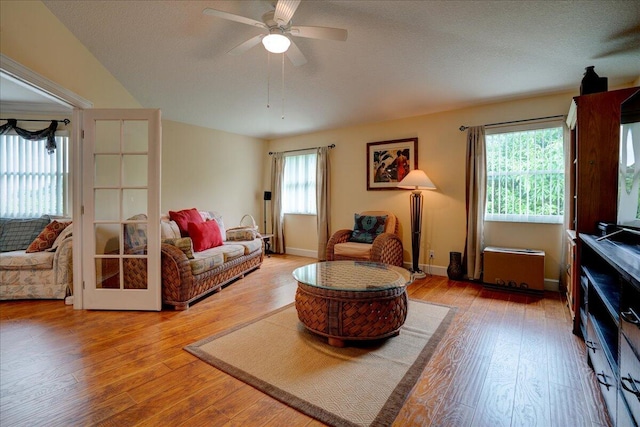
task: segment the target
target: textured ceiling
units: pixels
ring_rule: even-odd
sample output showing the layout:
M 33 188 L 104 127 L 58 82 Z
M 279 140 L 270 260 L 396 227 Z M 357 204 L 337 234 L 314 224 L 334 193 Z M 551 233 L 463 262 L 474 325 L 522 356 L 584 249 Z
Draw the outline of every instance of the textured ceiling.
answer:
M 578 89 L 585 66 L 594 65 L 599 75 L 608 77 L 610 86 L 629 83 L 640 75 L 640 1 L 303 1 L 293 17 L 294 25 L 327 26 L 348 29 L 347 42 L 293 38 L 309 62 L 298 68 L 285 61 L 283 93 L 280 55 L 271 55 L 270 64 L 262 44 L 237 57 L 225 52 L 260 32 L 258 28 L 201 14 L 204 8 L 210 7 L 259 20 L 274 4 L 268 1 L 43 1 L 46 5 L 143 106 L 162 109 L 163 118 L 262 138 L 273 138 L 365 123 L 413 116 L 505 99 Z M 270 109 L 266 106 L 269 87 Z

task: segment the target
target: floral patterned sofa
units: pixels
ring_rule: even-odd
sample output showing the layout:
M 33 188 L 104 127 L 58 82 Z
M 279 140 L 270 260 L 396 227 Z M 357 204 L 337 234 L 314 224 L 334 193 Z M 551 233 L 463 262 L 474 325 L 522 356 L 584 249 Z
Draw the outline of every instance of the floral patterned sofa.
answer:
M 215 221 L 221 234 L 221 245 L 197 251 L 198 242 L 190 237 L 185 237 L 177 223 L 165 214 L 161 218 L 161 258 L 162 300 L 164 305 L 173 307 L 177 310 L 187 310 L 191 303 L 219 290 L 225 285 L 260 267 L 264 258 L 263 240 L 256 231 L 236 228 L 226 230 L 221 215 L 215 212 L 196 211 L 204 221 Z M 136 228 L 135 224 L 130 224 L 125 229 L 125 247 L 138 248 L 146 246 L 146 233 Z M 136 288 L 136 277 L 144 278 L 144 266 L 137 267 L 133 258 L 124 270 L 129 277 L 125 278 L 130 287 Z
M 72 293 L 73 284 L 72 267 L 72 226 L 70 220 L 53 220 L 47 216 L 39 218 L 14 219 L 0 218 L 0 300 L 33 299 L 63 299 Z

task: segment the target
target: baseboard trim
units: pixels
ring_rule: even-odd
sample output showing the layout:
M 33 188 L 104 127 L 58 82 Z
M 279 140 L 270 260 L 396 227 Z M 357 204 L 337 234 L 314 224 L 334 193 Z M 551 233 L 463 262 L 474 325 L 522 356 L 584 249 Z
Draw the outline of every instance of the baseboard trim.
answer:
M 447 277 L 447 267 L 441 266 L 432 265 L 418 264 L 419 267 L 425 274 L 435 276 L 440 276 Z M 412 266 L 412 262 L 404 262 L 403 267 L 411 271 Z
M 544 288 L 547 292 L 548 291 L 560 292 L 560 288 L 559 284 L 560 284 L 559 280 L 554 280 L 545 278 L 544 281 Z
M 439 276 L 447 277 L 447 267 L 445 266 L 419 264 L 419 268 L 428 275 Z M 556 280 L 544 278 L 544 290 L 546 291 L 559 292 L 560 286 L 559 288 L 560 281 Z M 412 264 L 409 262 L 404 262 L 403 265 L 406 269 L 411 270 Z M 481 284 L 481 282 L 477 282 Z
M 310 250 L 306 249 L 287 247 L 285 249 L 285 254 L 286 254 L 305 257 L 311 258 L 318 259 L 317 255 L 317 251 Z

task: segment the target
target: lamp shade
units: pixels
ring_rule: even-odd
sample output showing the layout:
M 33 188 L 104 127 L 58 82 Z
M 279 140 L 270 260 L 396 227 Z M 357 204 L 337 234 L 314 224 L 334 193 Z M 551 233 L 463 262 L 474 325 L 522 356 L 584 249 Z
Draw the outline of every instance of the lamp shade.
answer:
M 397 184 L 398 188 L 415 190 L 436 189 L 435 185 L 433 183 L 423 170 L 414 169 Z
M 262 42 L 266 50 L 272 53 L 283 53 L 287 51 L 291 43 L 288 37 L 282 34 L 272 33 L 263 38 Z

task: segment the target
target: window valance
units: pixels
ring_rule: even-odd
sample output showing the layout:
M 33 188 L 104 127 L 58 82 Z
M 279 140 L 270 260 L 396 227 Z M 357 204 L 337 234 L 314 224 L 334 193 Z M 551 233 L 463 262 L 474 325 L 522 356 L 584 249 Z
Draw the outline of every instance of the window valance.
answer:
M 0 135 L 3 135 L 13 130 L 21 137 L 27 140 L 31 140 L 33 141 L 47 139 L 46 149 L 49 154 L 53 154 L 56 148 L 55 134 L 58 124 L 58 120 L 52 120 L 48 128 L 35 131 L 29 131 L 17 126 L 17 119 L 7 119 L 7 123 L 0 126 Z

